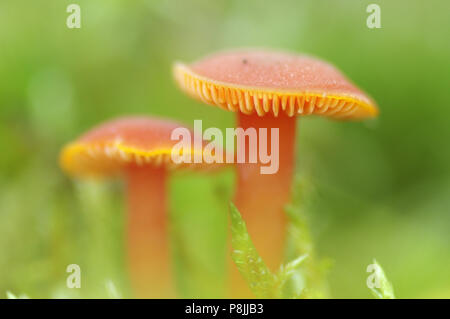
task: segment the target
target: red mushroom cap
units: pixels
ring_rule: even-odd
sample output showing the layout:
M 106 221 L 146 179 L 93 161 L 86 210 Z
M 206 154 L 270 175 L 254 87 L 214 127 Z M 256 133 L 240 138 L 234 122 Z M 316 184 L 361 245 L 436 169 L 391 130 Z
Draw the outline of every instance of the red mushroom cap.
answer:
M 344 119 L 358 119 L 377 116 L 378 110 L 373 100 L 354 85 L 340 72 L 333 66 L 316 58 L 284 52 L 261 50 L 240 50 L 219 53 L 211 55 L 188 66 L 181 63 L 175 63 L 174 70 L 175 79 L 181 88 L 190 95 L 209 104 L 218 106 L 228 110 L 251 114 L 255 112 L 260 116 L 271 113 L 277 116 L 281 111 L 290 116 L 312 114 Z
M 73 142 L 64 147 L 60 156 L 61 167 L 68 173 L 75 176 L 105 176 L 120 173 L 128 166 L 159 166 L 164 165 L 170 168 L 188 167 L 202 169 L 209 169 L 217 167 L 217 163 L 208 164 L 202 163 L 182 163 L 176 164 L 171 157 L 172 147 L 179 141 L 171 139 L 172 130 L 184 127 L 176 122 L 145 117 L 129 117 L 109 121 L 89 131 Z M 189 150 L 190 154 L 203 151 L 203 148 L 194 150 L 194 134 L 191 130 L 192 146 Z

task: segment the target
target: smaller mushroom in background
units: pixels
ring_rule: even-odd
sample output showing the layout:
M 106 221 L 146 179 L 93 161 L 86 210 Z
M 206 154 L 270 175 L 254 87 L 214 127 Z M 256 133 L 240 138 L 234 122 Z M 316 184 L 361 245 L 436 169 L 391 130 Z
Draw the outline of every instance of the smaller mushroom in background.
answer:
M 317 115 L 337 119 L 355 120 L 374 117 L 379 113 L 373 100 L 360 90 L 332 65 L 313 57 L 278 51 L 248 49 L 222 52 L 208 56 L 189 65 L 174 63 L 174 76 L 180 88 L 189 95 L 205 103 L 237 113 L 237 126 L 244 129 L 254 128 L 259 135 L 259 128 L 279 128 L 279 170 L 273 175 L 262 175 L 260 169 L 263 163 L 237 163 L 237 183 L 235 203 L 247 225 L 249 233 L 257 250 L 272 271 L 277 269 L 283 260 L 286 231 L 286 216 L 283 210 L 290 200 L 294 169 L 296 116 Z M 233 297 L 249 296 L 247 287 L 237 272 L 234 266 L 232 272 L 231 288 Z M 244 155 L 256 146 L 242 145 Z
M 176 296 L 168 233 L 168 216 L 166 192 L 167 173 L 169 169 L 190 168 L 202 170 L 218 168 L 219 164 L 189 163 L 174 163 L 171 156 L 172 149 L 178 141 L 170 139 L 173 130 L 184 127 L 175 122 L 145 117 L 130 117 L 113 120 L 96 127 L 65 147 L 61 152 L 60 163 L 63 170 L 73 177 L 105 177 L 124 174 L 127 181 L 127 207 L 128 211 L 127 242 L 130 275 L 133 289 L 138 297 L 145 298 L 172 298 Z M 191 143 L 191 149 L 180 149 L 180 156 L 190 156 L 197 152 L 203 152 L 203 143 Z M 200 149 L 195 149 L 196 145 L 200 145 Z

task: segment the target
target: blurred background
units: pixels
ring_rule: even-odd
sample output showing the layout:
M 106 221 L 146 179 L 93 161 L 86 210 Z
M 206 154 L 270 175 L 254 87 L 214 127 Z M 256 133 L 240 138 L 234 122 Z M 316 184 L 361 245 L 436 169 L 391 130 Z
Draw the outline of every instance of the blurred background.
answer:
M 32 298 L 107 297 L 116 294 L 122 297 L 131 297 L 124 258 L 123 224 L 125 219 L 122 181 L 75 181 L 63 175 L 58 165 L 58 153 L 63 145 L 98 123 L 121 115 L 142 114 L 174 118 L 192 127 L 194 119 L 204 119 L 203 127 L 234 127 L 234 114 L 193 101 L 178 90 L 172 81 L 171 66 L 176 59 L 191 61 L 213 51 L 238 47 L 263 47 L 283 49 L 315 55 L 334 64 L 377 101 L 381 111 L 378 120 L 361 123 L 337 122 L 319 118 L 299 118 L 297 174 L 304 196 L 304 209 L 308 214 L 318 254 L 334 262 L 328 274 L 331 296 L 339 298 L 371 298 L 366 286 L 367 266 L 376 257 L 393 283 L 397 298 L 450 298 L 450 107 L 449 103 L 450 73 L 450 2 L 442 0 L 355 1 L 349 0 L 289 0 L 285 1 L 233 0 L 163 0 L 43 1 L 2 0 L 0 6 L 0 298 L 4 298 L 7 291 Z M 230 171 L 213 175 L 182 174 L 173 176 L 170 183 L 172 236 L 179 289 L 183 297 L 220 297 L 225 275 L 224 260 L 228 202 L 232 199 L 234 174 Z M 82 289 L 68 289 L 66 267 L 70 264 L 81 265 Z M 366 28 L 367 7 L 371 2 L 381 6 L 381 29 Z M 81 29 L 68 29 L 66 8 L 72 2 L 81 6 Z

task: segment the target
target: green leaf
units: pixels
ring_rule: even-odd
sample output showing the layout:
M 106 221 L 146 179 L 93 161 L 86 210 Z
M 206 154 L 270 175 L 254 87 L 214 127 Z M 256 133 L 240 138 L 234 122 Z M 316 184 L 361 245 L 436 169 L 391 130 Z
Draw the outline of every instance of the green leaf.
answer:
M 230 214 L 231 224 L 232 244 L 233 250 L 232 257 L 238 269 L 249 284 L 250 288 L 255 295 L 260 298 L 274 298 L 274 288 L 276 284 L 276 279 L 257 252 L 248 233 L 246 225 L 239 212 L 235 206 L 230 202 Z
M 18 299 L 18 297 L 11 292 L 9 291 L 7 291 L 6 294 L 7 299 Z
M 28 295 L 22 294 L 18 296 L 17 296 L 11 292 L 9 291 L 7 291 L 6 294 L 7 299 L 29 299 Z
M 373 271 L 375 272 L 370 276 L 367 281 L 367 285 L 375 297 L 379 299 L 395 299 L 394 290 L 392 285 L 386 276 L 384 271 L 380 264 L 374 259 L 373 264 L 368 266 L 368 272 Z M 371 279 L 375 279 L 372 283 Z
M 285 265 L 282 265 L 279 270 L 276 277 L 276 284 L 278 288 L 278 291 L 276 291 L 276 295 L 281 296 L 279 297 L 283 296 L 283 291 L 282 291 L 285 284 L 290 280 L 294 278 L 297 273 L 298 269 L 302 264 L 303 262 L 308 256 L 307 254 L 300 256 Z
M 122 298 L 115 285 L 111 280 L 107 280 L 105 284 L 107 293 L 109 298 L 112 299 L 120 299 Z
M 309 256 L 306 254 L 296 258 L 285 265 L 281 266 L 277 274 L 273 274 L 266 265 L 255 249 L 247 230 L 245 223 L 236 207 L 230 203 L 231 230 L 232 236 L 232 246 L 233 248 L 232 257 L 240 272 L 249 284 L 250 288 L 255 295 L 260 298 L 283 298 L 283 289 L 286 283 L 294 277 L 297 273 L 298 268 L 302 265 L 303 261 Z
M 331 260 L 324 258 L 318 258 L 311 233 L 307 216 L 315 197 L 314 188 L 306 178 L 296 178 L 292 202 L 285 207 L 285 211 L 288 216 L 290 223 L 288 229 L 289 250 L 287 255 L 294 259 L 297 256 L 309 256 L 302 264 L 301 267 L 294 271 L 288 284 L 290 291 L 287 292 L 287 297 L 302 298 L 328 298 L 329 296 L 326 274 L 331 266 Z

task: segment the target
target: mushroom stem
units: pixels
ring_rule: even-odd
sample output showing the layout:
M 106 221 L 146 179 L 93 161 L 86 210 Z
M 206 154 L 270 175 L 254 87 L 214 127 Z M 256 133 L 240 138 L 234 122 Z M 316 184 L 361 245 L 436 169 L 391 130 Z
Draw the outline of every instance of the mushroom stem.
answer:
M 256 164 L 247 163 L 237 164 L 237 188 L 235 196 L 235 203 L 246 223 L 248 231 L 256 249 L 270 270 L 276 271 L 281 264 L 284 256 L 287 218 L 284 209 L 290 199 L 293 176 L 294 163 L 295 141 L 296 118 L 281 113 L 276 117 L 268 114 L 264 116 L 238 114 L 238 126 L 244 129 L 256 128 L 259 144 L 261 136 L 258 128 L 267 128 L 267 154 L 271 154 L 271 128 L 279 128 L 279 142 L 275 141 L 279 146 L 279 160 L 278 171 L 273 174 L 261 174 L 260 167 L 270 165 L 261 163 L 260 155 Z M 248 286 L 243 280 L 233 264 L 231 290 L 234 297 L 250 297 Z M 248 146 L 248 141 L 245 145 L 245 154 L 249 154 L 250 150 L 255 147 L 259 150 L 261 144 Z M 272 156 L 273 161 L 277 156 Z
M 166 179 L 166 171 L 164 167 L 157 168 L 149 167 L 131 167 L 128 171 L 128 209 L 129 213 L 128 228 L 128 246 L 129 268 L 133 290 L 138 298 L 174 298 L 174 287 L 170 256 L 169 240 L 167 228 Z

